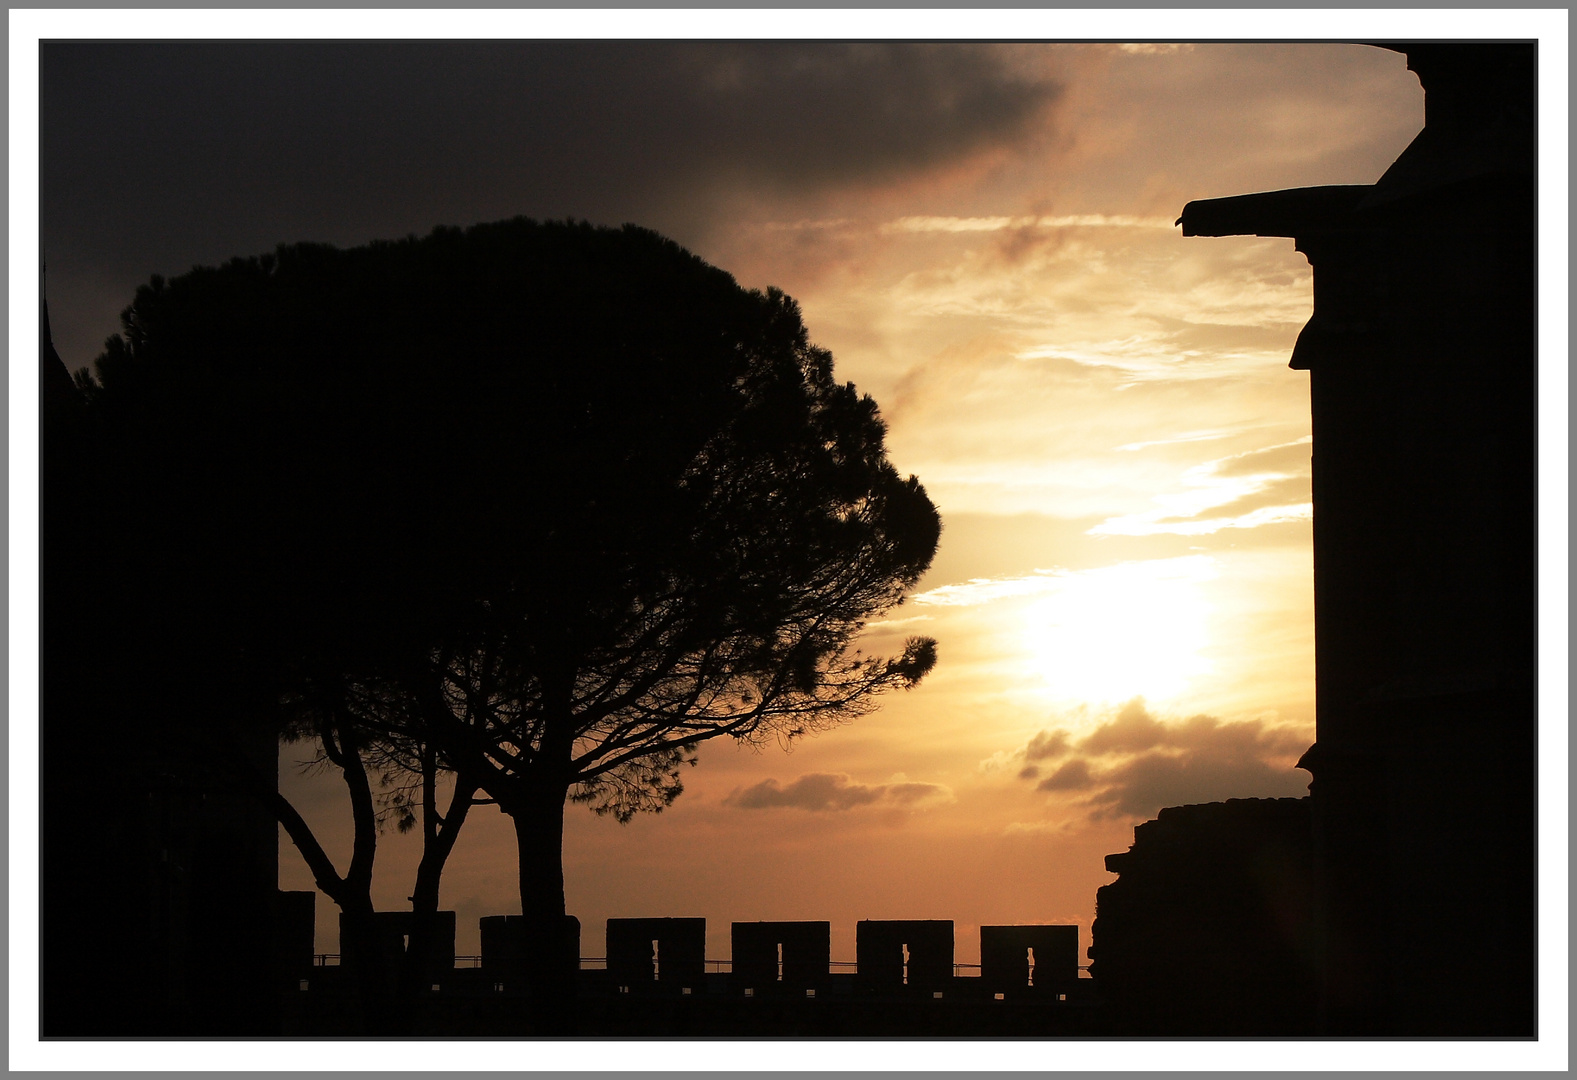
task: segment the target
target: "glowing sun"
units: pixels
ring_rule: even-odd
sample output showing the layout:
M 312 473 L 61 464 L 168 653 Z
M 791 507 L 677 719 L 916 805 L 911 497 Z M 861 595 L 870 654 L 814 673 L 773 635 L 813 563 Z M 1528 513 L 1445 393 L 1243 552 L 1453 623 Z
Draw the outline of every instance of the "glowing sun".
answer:
M 1211 673 L 1212 664 L 1201 654 L 1209 642 L 1209 618 L 1212 610 L 1200 586 L 1216 576 L 1214 560 L 1203 555 L 1123 564 L 1059 576 L 1058 585 L 1025 607 L 1021 637 L 1030 669 L 1052 698 L 1094 703 L 1123 701 L 1138 695 L 1155 702 L 1178 696 L 1195 677 Z

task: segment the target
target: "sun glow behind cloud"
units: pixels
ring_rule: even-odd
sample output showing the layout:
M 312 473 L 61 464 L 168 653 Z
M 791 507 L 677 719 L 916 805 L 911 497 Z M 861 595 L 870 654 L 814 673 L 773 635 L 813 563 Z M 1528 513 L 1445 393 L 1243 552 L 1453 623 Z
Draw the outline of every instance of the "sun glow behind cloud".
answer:
M 1180 696 L 1195 677 L 1211 673 L 1212 665 L 1201 653 L 1208 644 L 1211 608 L 1200 585 L 1217 577 L 1214 561 L 1206 555 L 1121 564 L 1067 576 L 1061 587 L 1031 604 L 1023 619 L 1026 648 L 1034 673 L 1051 699 L 1106 704 L 1135 696 L 1164 701 Z
M 1219 576 L 1215 560 L 1204 554 L 1167 559 L 1130 562 L 1083 571 L 1038 571 L 1031 575 L 937 587 L 913 599 L 921 607 L 973 606 L 1007 601 L 999 618 L 1002 663 L 1049 703 L 1105 705 L 1138 696 L 1164 702 L 1179 697 L 1196 677 L 1211 674 L 1215 665 L 1202 653 L 1210 643 L 1209 626 L 1213 609 L 1203 585 Z

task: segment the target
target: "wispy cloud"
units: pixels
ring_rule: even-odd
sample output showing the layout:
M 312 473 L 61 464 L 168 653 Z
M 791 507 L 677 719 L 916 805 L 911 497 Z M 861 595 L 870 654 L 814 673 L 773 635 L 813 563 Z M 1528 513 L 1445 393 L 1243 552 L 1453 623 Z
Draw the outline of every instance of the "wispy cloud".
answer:
M 1133 442 L 1116 447 L 1117 451 L 1132 452 L 1156 446 L 1170 445 L 1194 442 L 1218 440 L 1230 436 L 1234 432 L 1219 429 L 1189 432 L 1165 438 Z
M 1003 830 L 1003 834 L 1007 836 L 1034 836 L 1052 834 L 1065 834 L 1073 831 L 1073 823 L 1064 821 L 1060 822 L 1049 821 L 1019 822 L 1015 821 L 1008 824 Z
M 1168 517 L 1166 511 L 1160 510 L 1112 518 L 1090 529 L 1092 535 L 1148 536 L 1165 534 L 1187 536 L 1209 535 L 1227 529 L 1251 529 L 1271 525 L 1312 520 L 1312 502 L 1292 505 L 1260 508 L 1240 516 L 1182 520 Z
M 742 809 L 792 808 L 815 812 L 844 811 L 878 803 L 907 807 L 952 800 L 952 790 L 944 785 L 904 780 L 877 785 L 855 784 L 846 773 L 808 773 L 785 785 L 771 778 L 745 788 L 736 789 L 723 799 L 724 805 Z
M 1088 530 L 1091 535 L 1143 536 L 1165 534 L 1192 536 L 1211 534 L 1227 528 L 1244 529 L 1312 519 L 1312 503 L 1307 499 L 1309 470 L 1306 446 L 1311 440 L 1307 436 L 1293 441 L 1231 455 L 1191 467 L 1181 475 L 1185 490 L 1153 496 L 1156 508 L 1109 518 Z
M 829 218 L 827 219 L 801 219 L 789 222 L 772 221 L 764 222 L 757 227 L 766 232 L 821 231 L 845 228 L 855 224 L 851 218 Z
M 1001 600 L 1035 596 L 1077 586 L 1097 587 L 1104 583 L 1117 582 L 1173 580 L 1204 580 L 1215 576 L 1212 560 L 1208 556 L 1188 555 L 1161 559 L 1119 563 L 1087 570 L 1037 569 L 1027 575 L 972 579 L 967 582 L 945 585 L 915 595 L 909 599 L 914 604 L 944 606 L 976 606 Z
M 968 217 L 923 215 L 907 216 L 878 225 L 878 231 L 884 234 L 907 233 L 951 233 L 994 232 L 1008 229 L 1104 227 L 1133 228 L 1173 228 L 1174 223 L 1166 218 L 1134 215 L 1079 214 L 1075 215 L 1035 215 Z
M 997 771 L 1009 766 L 1017 759 L 1021 759 L 1022 755 L 1014 751 L 1002 750 L 994 753 L 989 757 L 980 761 L 977 767 L 979 772 L 988 773 Z
M 953 606 L 974 606 L 1008 598 L 1037 595 L 1053 589 L 1070 575 L 1067 571 L 1037 570 L 1032 575 L 997 578 L 976 578 L 966 582 L 941 586 L 913 596 L 910 602 L 922 605 Z
M 983 217 L 910 216 L 881 224 L 877 230 L 885 234 L 898 233 L 943 232 L 948 233 L 971 232 L 989 232 L 1014 227 L 1030 227 L 1038 220 L 1033 217 L 1009 217 L 1003 216 Z
M 879 630 L 889 630 L 917 623 L 933 621 L 933 616 L 927 615 L 916 615 L 903 618 L 875 620 L 866 624 L 866 629 L 870 631 Z

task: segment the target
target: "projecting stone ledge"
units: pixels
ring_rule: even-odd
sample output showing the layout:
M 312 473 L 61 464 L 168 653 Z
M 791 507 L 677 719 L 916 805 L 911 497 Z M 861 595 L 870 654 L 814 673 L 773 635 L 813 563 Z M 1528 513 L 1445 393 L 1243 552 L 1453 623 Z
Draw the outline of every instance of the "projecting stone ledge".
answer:
M 1313 229 L 1317 229 L 1354 210 L 1374 185 L 1333 185 L 1289 189 L 1188 202 L 1176 223 L 1182 226 L 1184 236 L 1228 236 L 1251 235 L 1271 237 L 1296 237 Z

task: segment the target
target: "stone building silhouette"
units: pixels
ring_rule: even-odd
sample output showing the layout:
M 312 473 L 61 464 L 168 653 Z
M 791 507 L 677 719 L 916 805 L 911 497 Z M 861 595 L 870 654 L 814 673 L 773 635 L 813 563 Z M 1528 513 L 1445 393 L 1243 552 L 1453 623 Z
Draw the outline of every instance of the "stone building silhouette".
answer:
M 1098 890 L 1096 918 L 1092 927 L 1091 974 L 1108 1004 L 1111 1032 L 1121 1035 L 1303 1036 L 1316 1033 L 1318 966 L 1311 883 L 1313 837 L 1309 797 L 1242 800 L 1164 808 L 1156 819 L 1137 826 L 1130 851 L 1106 856 L 1106 870 L 1120 874 L 1118 880 Z
M 1314 268 L 1314 314 L 1296 342 L 1290 366 L 1311 373 L 1318 739 L 1299 764 L 1311 772 L 1318 1031 L 1336 1035 L 1532 1035 L 1535 1029 L 1536 430 L 1534 45 L 1508 44 L 1398 44 L 1425 90 L 1426 126 L 1373 185 L 1315 187 L 1190 202 L 1179 219 L 1186 236 L 1291 236 Z M 1108 945 L 1096 936 L 1097 972 Z

